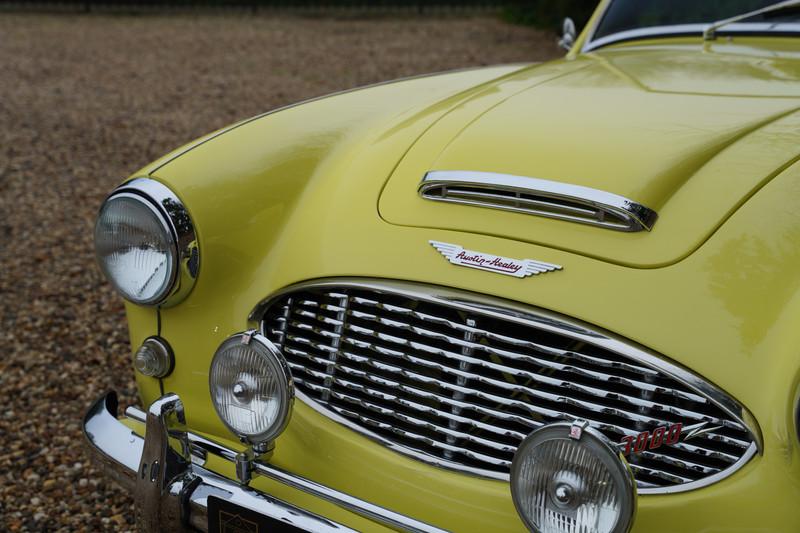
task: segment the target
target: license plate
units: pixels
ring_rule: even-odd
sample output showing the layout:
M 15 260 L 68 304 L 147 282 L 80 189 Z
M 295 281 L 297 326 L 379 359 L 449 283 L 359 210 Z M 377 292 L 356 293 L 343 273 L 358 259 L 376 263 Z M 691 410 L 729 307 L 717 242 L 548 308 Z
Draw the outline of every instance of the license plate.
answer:
M 208 496 L 208 533 L 308 533 L 307 531 L 282 521 L 259 513 L 250 509 L 239 506 L 227 500 Z

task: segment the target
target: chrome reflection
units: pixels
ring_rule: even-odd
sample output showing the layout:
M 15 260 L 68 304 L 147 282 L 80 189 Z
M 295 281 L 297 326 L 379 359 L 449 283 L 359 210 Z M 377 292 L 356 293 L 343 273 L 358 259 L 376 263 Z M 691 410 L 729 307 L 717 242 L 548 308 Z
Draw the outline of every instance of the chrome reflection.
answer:
M 418 188 L 421 197 L 429 200 L 492 208 L 596 226 L 619 231 L 633 232 L 645 230 L 650 231 L 658 218 L 656 212 L 636 202 L 615 194 L 587 187 L 543 179 L 488 172 L 464 171 L 430 171 L 424 176 Z

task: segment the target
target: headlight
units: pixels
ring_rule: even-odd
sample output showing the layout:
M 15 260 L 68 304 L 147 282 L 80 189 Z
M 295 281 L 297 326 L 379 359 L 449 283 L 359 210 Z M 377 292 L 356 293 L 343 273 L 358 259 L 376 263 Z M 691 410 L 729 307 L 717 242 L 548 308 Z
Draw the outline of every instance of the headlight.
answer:
M 522 443 L 516 453 L 512 464 L 511 485 L 513 500 L 518 512 L 529 529 L 539 533 L 627 533 L 632 524 L 636 506 L 636 486 L 631 472 L 624 458 L 602 434 L 592 429 L 584 422 L 577 422 L 571 425 L 567 423 L 555 423 L 543 426 L 532 432 Z
M 115 288 L 124 298 L 141 305 L 159 305 L 176 303 L 186 296 L 194 283 L 199 266 L 199 258 L 194 227 L 184 206 L 172 191 L 154 180 L 139 178 L 126 183 L 113 192 L 101 207 L 95 227 L 95 249 L 100 268 Z
M 245 332 L 233 336 L 223 342 L 215 354 L 211 364 L 209 382 L 212 401 L 218 415 L 228 428 L 239 437 L 255 445 L 261 445 L 271 442 L 285 429 L 290 417 L 294 395 L 292 377 L 284 358 L 273 344 L 265 337 L 254 332 Z

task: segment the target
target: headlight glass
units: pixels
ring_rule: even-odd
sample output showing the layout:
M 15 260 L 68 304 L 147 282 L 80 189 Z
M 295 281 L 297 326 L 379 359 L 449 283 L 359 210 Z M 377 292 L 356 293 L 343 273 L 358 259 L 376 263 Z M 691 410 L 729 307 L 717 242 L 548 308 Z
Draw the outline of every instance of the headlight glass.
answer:
M 542 533 L 624 533 L 629 531 L 633 521 L 636 503 L 635 482 L 625 460 L 601 434 L 582 424 L 555 423 L 541 427 L 530 434 L 523 442 L 516 453 L 512 466 L 511 486 L 514 502 L 520 515 L 530 530 Z
M 283 357 L 268 339 L 253 332 L 248 332 L 233 336 L 225 341 L 217 351 L 211 365 L 209 381 L 211 395 L 214 406 L 220 418 L 233 433 L 254 444 L 269 442 L 278 436 L 286 426 L 290 416 L 293 398 L 293 385 L 290 373 Z
M 177 268 L 177 245 L 168 223 L 155 206 L 143 198 L 131 193 L 120 193 L 108 199 L 102 207 L 95 226 L 95 244 L 97 259 L 102 271 L 123 297 L 135 303 L 146 304 L 157 303 L 168 294 L 173 285 Z

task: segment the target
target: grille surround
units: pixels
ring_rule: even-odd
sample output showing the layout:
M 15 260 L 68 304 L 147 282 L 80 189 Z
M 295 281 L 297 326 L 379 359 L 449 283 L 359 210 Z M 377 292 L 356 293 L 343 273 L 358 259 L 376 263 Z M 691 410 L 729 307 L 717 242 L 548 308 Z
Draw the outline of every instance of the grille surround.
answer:
M 276 338 L 276 334 L 267 322 L 275 313 L 269 314 L 272 307 L 291 295 L 298 296 L 312 294 L 335 293 L 337 298 L 347 295 L 348 301 L 354 297 L 367 300 L 363 294 L 377 295 L 386 304 L 388 298 L 403 299 L 427 306 L 441 306 L 455 312 L 475 317 L 503 322 L 516 327 L 522 327 L 540 334 L 555 335 L 601 349 L 633 364 L 656 372 L 665 379 L 673 381 L 683 387 L 684 393 L 675 388 L 671 394 L 681 394 L 688 398 L 699 397 L 708 403 L 708 408 L 718 411 L 717 415 L 701 415 L 697 419 L 702 421 L 702 416 L 726 423 L 723 430 L 745 432 L 748 441 L 724 435 L 719 431 L 710 433 L 709 440 L 737 442 L 737 446 L 746 446 L 737 457 L 725 452 L 726 460 L 732 458 L 726 465 L 713 471 L 706 465 L 699 465 L 708 470 L 700 477 L 662 486 L 637 480 L 640 494 L 658 494 L 682 492 L 703 487 L 730 476 L 761 451 L 760 433 L 753 417 L 741 404 L 714 385 L 681 366 L 648 349 L 603 330 L 549 311 L 484 295 L 435 286 L 390 280 L 351 278 L 339 278 L 306 282 L 288 287 L 261 302 L 250 315 L 250 320 L 259 324 L 262 332 L 284 351 L 296 377 L 297 396 L 305 403 L 320 413 L 372 439 L 393 450 L 437 466 L 486 478 L 508 480 L 510 475 L 497 468 L 482 468 L 425 451 L 408 445 L 408 439 L 403 440 L 403 436 L 413 432 L 390 430 L 386 427 L 372 428 L 362 420 L 352 416 L 356 411 L 349 412 L 331 404 L 330 395 L 342 397 L 341 391 L 333 393 L 330 384 L 350 383 L 345 386 L 345 397 L 350 396 L 349 392 L 374 392 L 381 388 L 375 384 L 389 382 L 378 374 L 379 381 L 368 381 L 371 377 L 366 373 L 340 364 L 339 368 L 349 368 L 350 374 L 345 378 L 335 377 L 335 369 L 330 376 L 328 397 L 323 399 L 311 388 L 312 382 L 304 374 L 314 370 L 300 368 L 296 354 L 285 352 L 298 349 L 285 345 L 284 340 Z M 344 319 L 339 330 L 334 317 L 326 327 L 330 326 L 326 339 L 338 339 L 333 345 L 324 347 L 323 355 L 350 353 L 341 349 L 342 339 L 350 346 L 366 343 L 355 338 L 352 328 L 358 331 L 359 326 L 345 325 Z M 559 418 L 546 418 L 538 422 L 532 419 L 526 421 L 532 425 L 528 432 L 539 425 L 560 420 L 570 420 L 577 417 L 561 412 Z M 353 316 L 354 308 L 336 310 L 337 305 L 326 304 L 328 313 L 343 313 L 341 317 Z M 406 422 L 427 424 L 427 420 L 400 412 L 399 419 Z M 482 378 L 477 373 L 465 382 L 465 386 L 480 384 Z M 388 365 L 376 359 L 368 361 L 363 356 L 365 364 L 378 365 L 378 370 Z M 367 401 L 364 411 L 375 415 L 376 403 Z M 672 414 L 672 422 L 683 408 L 666 406 L 679 412 L 667 411 L 661 414 Z M 437 386 L 448 386 L 448 392 L 457 392 L 455 384 L 440 382 Z M 684 451 L 699 448 L 692 443 L 688 446 L 680 442 L 676 447 L 687 447 Z M 457 324 L 463 330 L 478 329 L 466 324 Z M 653 427 L 631 431 L 625 430 L 624 434 L 631 434 L 648 429 L 652 431 Z M 636 472 L 642 472 L 648 468 L 632 464 Z M 333 361 L 315 361 L 336 366 L 335 356 Z M 604 417 L 608 411 L 597 411 L 595 416 Z M 496 332 L 483 331 L 482 335 L 497 336 Z M 362 378 L 360 385 L 352 380 L 353 376 Z M 316 350 L 315 343 L 311 342 L 306 347 Z M 622 367 L 605 363 L 616 371 Z M 358 387 L 364 387 L 365 379 L 369 387 L 359 391 Z M 454 418 L 466 418 L 452 411 Z M 393 411 L 386 416 L 397 417 L 397 412 Z M 530 409 L 539 409 L 540 405 L 530 405 Z M 413 382 L 410 387 L 418 387 L 420 382 Z M 653 422 L 652 414 L 643 416 Z M 707 454 L 709 450 L 701 447 L 700 451 Z M 440 445 L 446 444 L 447 439 L 441 439 Z M 654 456 L 665 453 L 662 448 Z M 408 348 L 413 353 L 418 347 Z M 354 404 L 352 396 L 346 399 Z M 480 392 L 467 392 L 471 394 L 480 395 Z M 538 378 L 546 379 L 543 373 Z M 489 347 L 486 351 L 490 352 L 494 349 Z M 430 413 L 422 411 L 422 416 Z M 318 342 L 317 349 L 323 345 Z M 389 307 L 398 307 L 389 303 Z M 365 312 L 356 310 L 356 314 Z M 584 385 L 577 383 L 579 388 Z M 355 303 L 362 305 L 363 301 Z M 370 370 L 377 368 L 373 365 Z

